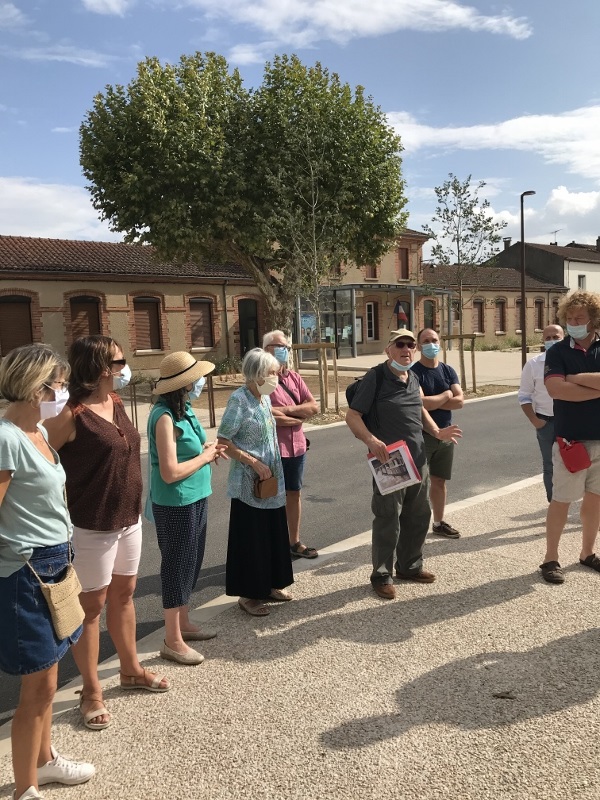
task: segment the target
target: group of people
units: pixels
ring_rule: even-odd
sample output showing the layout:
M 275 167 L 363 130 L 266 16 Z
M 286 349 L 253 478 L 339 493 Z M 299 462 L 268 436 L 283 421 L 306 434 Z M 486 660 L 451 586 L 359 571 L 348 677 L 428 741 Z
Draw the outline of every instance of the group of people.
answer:
M 140 436 L 128 417 L 118 394 L 132 376 L 119 343 L 99 334 L 74 341 L 67 361 L 43 344 L 15 348 L 0 363 L 0 395 L 9 402 L 0 429 L 0 670 L 21 677 L 21 692 L 11 731 L 16 800 L 39 798 L 39 786 L 51 782 L 78 785 L 94 775 L 93 765 L 64 758 L 51 745 L 52 701 L 57 687 L 57 663 L 70 647 L 82 676 L 80 710 L 84 726 L 97 731 L 112 724 L 98 676 L 100 614 L 106 608 L 106 624 L 120 660 L 120 688 L 167 693 L 171 681 L 141 665 L 136 652 L 136 620 L 133 599 L 142 546 Z M 290 344 L 282 330 L 267 332 L 262 347 L 248 351 L 242 362 L 243 385 L 231 394 L 214 442 L 210 443 L 192 408 L 214 366 L 181 351 L 163 358 L 148 421 L 149 477 L 145 515 L 155 523 L 161 558 L 161 587 L 166 636 L 160 652 L 164 659 L 186 665 L 201 664 L 204 656 L 187 643 L 213 638 L 217 631 L 195 625 L 188 610 L 204 557 L 212 464 L 229 460 L 228 495 L 231 500 L 225 589 L 250 616 L 268 616 L 271 602 L 291 601 L 292 558 L 317 558 L 318 551 L 300 540 L 302 482 L 308 442 L 301 425 L 318 411 L 315 401 L 302 377 L 288 367 Z M 382 464 L 389 459 L 388 445 L 405 440 L 421 480 L 385 495 L 373 483 L 372 590 L 384 600 L 395 599 L 394 576 L 401 580 L 431 584 L 436 576 L 423 568 L 423 547 L 433 511 L 433 533 L 456 540 L 461 534 L 444 519 L 447 481 L 451 478 L 453 450 L 462 433 L 452 421 L 452 411 L 463 406 L 463 395 L 455 371 L 439 361 L 439 336 L 430 328 L 415 334 L 405 328 L 391 332 L 384 363 L 368 371 L 354 392 L 345 419 L 351 431 Z M 557 313 L 569 336 L 556 324 L 544 329 L 545 352 L 526 363 L 519 393 L 520 405 L 537 432 L 548 498 L 547 551 L 540 573 L 551 584 L 565 581 L 557 550 L 571 502 L 581 499 L 583 534 L 580 564 L 600 572 L 594 549 L 600 518 L 600 296 L 580 291 L 566 296 Z M 70 568 L 71 556 L 81 587 L 82 624 L 62 639 L 57 636 L 42 585 L 58 583 Z
M 162 693 L 172 688 L 169 679 L 141 666 L 136 652 L 136 618 L 133 600 L 142 547 L 142 480 L 139 433 L 128 417 L 118 392 L 127 385 L 132 375 L 118 341 L 97 334 L 75 340 L 66 361 L 46 345 L 28 345 L 9 352 L 0 363 L 0 396 L 9 402 L 0 427 L 0 670 L 21 677 L 21 693 L 11 729 L 16 800 L 40 798 L 39 787 L 50 782 L 72 785 L 88 781 L 95 772 L 93 765 L 64 758 L 51 745 L 52 702 L 57 686 L 57 664 L 70 647 L 81 675 L 80 710 L 84 726 L 98 731 L 112 724 L 98 676 L 100 614 L 106 608 L 106 624 L 120 661 L 120 688 Z M 273 331 L 265 336 L 264 347 L 251 350 L 243 360 L 244 385 L 231 395 L 215 441 L 210 443 L 190 404 L 199 395 L 214 364 L 197 360 L 187 352 L 174 352 L 163 358 L 148 421 L 149 467 L 148 496 L 145 513 L 155 524 L 161 559 L 161 589 L 166 634 L 160 653 L 163 659 L 196 666 L 204 657 L 187 643 L 215 637 L 217 631 L 197 626 L 189 617 L 189 603 L 203 562 L 207 525 L 207 500 L 211 492 L 211 465 L 222 459 L 231 460 L 228 489 L 231 505 L 226 581 L 228 594 L 238 596 L 241 609 L 254 616 L 267 616 L 270 603 L 291 600 L 292 557 L 316 558 L 317 550 L 300 542 L 300 494 L 307 443 L 301 424 L 318 410 L 303 378 L 287 369 L 289 345 L 282 331 Z M 43 590 L 63 580 L 72 562 L 81 588 L 79 599 L 83 620 L 68 636 L 59 637 Z M 269 491 L 258 492 L 257 483 L 270 486 Z

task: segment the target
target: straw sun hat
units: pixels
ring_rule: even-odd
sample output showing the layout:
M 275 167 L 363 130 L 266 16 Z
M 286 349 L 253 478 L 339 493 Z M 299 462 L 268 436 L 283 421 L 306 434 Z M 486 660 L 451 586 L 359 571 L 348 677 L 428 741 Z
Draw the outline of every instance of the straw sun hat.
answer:
M 201 377 L 208 375 L 216 367 L 213 363 L 206 361 L 197 361 L 192 354 L 184 351 L 177 351 L 165 356 L 159 366 L 160 377 L 152 392 L 155 395 L 160 395 L 175 391 L 195 382 Z

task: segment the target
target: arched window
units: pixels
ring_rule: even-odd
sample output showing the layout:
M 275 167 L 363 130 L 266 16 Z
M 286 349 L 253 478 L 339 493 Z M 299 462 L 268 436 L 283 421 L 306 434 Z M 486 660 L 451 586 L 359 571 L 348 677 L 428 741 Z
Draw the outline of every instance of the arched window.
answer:
M 503 333 L 507 331 L 506 308 L 506 300 L 500 298 L 495 300 L 495 332 L 497 333 L 501 332 Z
M 535 311 L 535 326 L 534 326 L 536 330 L 543 330 L 544 326 L 545 308 L 544 299 L 536 299 L 534 307 Z
M 99 298 L 88 296 L 75 296 L 70 299 L 71 333 L 72 340 L 85 336 L 100 334 L 101 330 L 100 319 L 100 307 Z
M 473 333 L 485 333 L 485 315 L 484 310 L 485 308 L 483 299 L 475 299 L 473 302 Z
M 135 344 L 136 350 L 162 350 L 162 345 L 160 311 L 160 301 L 154 297 L 135 297 L 133 301 L 135 334 Z
M 423 310 L 424 328 L 430 328 L 435 329 L 435 305 L 434 301 L 430 300 L 425 300 L 423 306 Z
M 27 297 L 18 295 L 0 296 L 0 356 L 4 356 L 13 349 L 20 346 L 33 343 L 31 312 L 31 300 Z
M 189 301 L 191 348 L 211 348 L 214 344 L 212 302 L 209 298 L 191 297 Z

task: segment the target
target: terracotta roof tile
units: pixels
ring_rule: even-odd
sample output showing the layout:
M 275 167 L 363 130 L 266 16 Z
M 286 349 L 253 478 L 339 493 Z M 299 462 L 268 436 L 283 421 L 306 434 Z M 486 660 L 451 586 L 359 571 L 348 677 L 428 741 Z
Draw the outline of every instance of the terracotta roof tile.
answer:
M 154 247 L 119 243 L 37 238 L 0 235 L 0 273 L 21 272 L 25 271 L 49 273 L 82 273 L 96 275 L 178 277 L 183 278 L 216 278 L 249 279 L 248 275 L 240 265 L 224 264 L 164 263 L 155 259 Z
M 489 267 L 481 266 L 465 270 L 463 281 L 463 286 L 470 288 L 477 287 L 483 290 L 520 289 L 520 270 L 511 268 L 499 267 Z M 424 265 L 423 272 L 423 281 L 437 288 L 450 288 L 454 289 L 458 288 L 457 265 Z M 526 290 L 550 290 L 567 291 L 567 287 L 543 281 L 526 274 Z
M 583 245 L 568 246 L 545 245 L 533 243 L 526 243 L 527 247 L 542 250 L 549 253 L 558 255 L 562 258 L 577 261 L 600 263 L 600 251 L 590 244 L 589 248 Z

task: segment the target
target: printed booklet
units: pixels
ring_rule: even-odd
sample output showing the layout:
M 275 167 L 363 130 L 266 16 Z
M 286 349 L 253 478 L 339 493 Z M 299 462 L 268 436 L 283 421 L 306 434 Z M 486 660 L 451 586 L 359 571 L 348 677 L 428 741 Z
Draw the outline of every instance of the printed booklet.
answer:
M 381 463 L 370 451 L 367 455 L 368 462 L 381 495 L 385 495 L 420 482 L 421 477 L 415 465 L 406 442 L 401 440 L 386 446 L 391 458 L 385 463 Z

